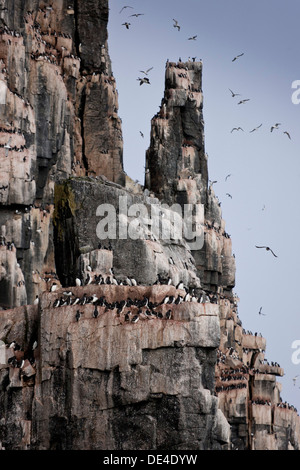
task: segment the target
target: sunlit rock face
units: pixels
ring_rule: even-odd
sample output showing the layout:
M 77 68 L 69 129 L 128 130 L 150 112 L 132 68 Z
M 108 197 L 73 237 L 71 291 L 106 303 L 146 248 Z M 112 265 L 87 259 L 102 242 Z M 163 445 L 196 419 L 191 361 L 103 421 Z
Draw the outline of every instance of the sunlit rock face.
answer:
M 281 385 L 275 380 L 284 374 L 283 368 L 265 359 L 266 340 L 256 333 L 244 330 L 238 315 L 238 299 L 235 293 L 235 261 L 230 237 L 227 233 L 218 198 L 209 179 L 204 137 L 202 62 L 166 63 L 165 90 L 159 113 L 152 118 L 150 146 L 146 154 L 145 186 L 137 185 L 124 173 L 122 160 L 123 146 L 121 121 L 118 115 L 118 94 L 108 52 L 108 0 L 69 1 L 3 0 L 0 6 L 0 389 L 0 450 L 120 450 L 299 449 L 299 418 L 296 410 L 280 399 Z

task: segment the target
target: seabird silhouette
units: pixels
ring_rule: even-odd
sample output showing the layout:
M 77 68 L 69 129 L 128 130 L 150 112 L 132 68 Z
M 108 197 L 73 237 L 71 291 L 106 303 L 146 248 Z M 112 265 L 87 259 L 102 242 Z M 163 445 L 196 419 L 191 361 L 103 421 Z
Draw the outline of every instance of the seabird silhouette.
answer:
M 127 22 L 126 22 L 121 25 L 123 25 L 127 28 L 125 29 L 129 29 L 129 27 L 131 24 Z
M 232 199 L 232 195 L 228 193 L 225 194 Z
M 228 174 L 225 178 L 225 181 L 227 181 L 227 180 L 231 175 L 232 174 Z
M 180 25 L 179 25 L 177 20 L 175 19 L 172 20 L 176 23 L 173 24 L 173 27 L 177 28 L 179 32 L 180 30 Z
M 241 127 L 236 127 L 232 129 L 231 132 L 231 133 L 236 130 L 237 131 L 241 130 L 244 131 Z
M 171 319 L 172 315 L 172 310 L 168 310 L 166 313 L 165 318 L 167 319 Z
M 142 138 L 144 138 L 144 135 L 142 131 L 139 131 Z
M 145 14 L 139 14 L 135 13 L 135 14 L 130 15 L 130 17 L 134 17 L 133 16 L 137 17 Z
M 262 307 L 260 307 L 259 312 L 258 311 L 259 315 L 264 315 L 264 316 L 267 314 L 262 313 Z
M 236 61 L 238 58 L 244 55 L 244 53 L 242 53 L 236 56 L 232 59 L 232 62 Z
M 290 136 L 289 132 L 285 131 L 283 133 L 287 135 L 290 140 L 291 140 L 291 136 Z
M 265 251 L 271 251 L 271 253 L 272 253 L 274 257 L 278 257 L 273 251 L 270 247 L 266 246 L 256 246 L 256 248 L 263 248 L 267 250 Z
M 5 150 L 5 157 L 9 156 L 8 155 L 9 150 L 11 149 L 11 144 L 10 146 L 12 138 L 11 136 L 8 141 L 4 146 Z
M 251 99 L 245 99 L 240 101 L 239 100 L 238 105 L 243 104 Z
M 144 84 L 142 83 L 150 84 L 150 82 L 148 78 L 146 77 L 142 77 L 144 78 L 137 78 L 139 79 L 136 79 L 140 81 L 140 85 Z
M 257 130 L 261 127 L 262 127 L 262 124 L 260 124 L 260 125 L 250 131 L 250 133 L 251 133 Z
M 188 40 L 196 40 L 197 36 L 196 34 L 195 36 L 189 37 Z
M 281 124 L 279 123 L 274 124 L 271 128 L 270 131 L 271 132 L 273 132 L 274 129 L 278 129 Z
M 154 68 L 152 67 L 146 70 L 147 71 L 140 70 L 140 72 L 146 75 L 148 75 L 148 73 Z
M 229 88 L 230 93 L 231 91 L 232 97 L 239 96 L 240 96 L 240 94 L 235 93 L 230 89 Z
M 81 314 L 79 310 L 77 310 L 75 317 L 76 321 L 78 322 L 80 318 Z

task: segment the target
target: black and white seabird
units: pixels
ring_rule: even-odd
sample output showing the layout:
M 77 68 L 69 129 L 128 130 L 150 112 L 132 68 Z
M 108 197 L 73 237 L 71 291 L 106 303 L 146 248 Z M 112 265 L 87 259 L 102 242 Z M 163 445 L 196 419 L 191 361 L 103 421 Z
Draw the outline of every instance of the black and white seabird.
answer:
M 139 318 L 139 314 L 135 314 L 137 315 L 134 315 L 131 321 L 133 323 L 134 323 L 138 322 L 140 317 Z
M 171 319 L 172 315 L 172 311 L 170 310 L 169 309 L 166 313 L 165 318 L 167 319 Z
M 131 313 L 129 310 L 125 315 L 124 319 L 125 319 L 126 322 L 129 322 L 130 320 Z
M 182 289 L 180 290 L 184 289 L 184 285 L 182 281 L 181 281 L 177 284 L 176 289 Z
M 179 25 L 177 20 L 175 19 L 173 19 L 174 22 L 173 27 L 178 29 L 179 32 L 180 30 L 180 25 Z
M 93 312 L 93 317 L 96 318 L 98 317 L 99 313 L 96 305 Z
M 129 27 L 131 24 L 127 22 L 126 22 L 121 25 L 123 25 L 127 28 L 125 29 L 129 29 Z
M 281 124 L 282 123 L 277 123 L 272 126 L 271 127 L 270 132 L 273 132 L 274 129 L 278 129 Z
M 236 56 L 232 59 L 232 62 L 236 61 L 238 58 L 244 55 L 244 53 L 242 53 Z
M 39 297 L 37 294 L 36 297 L 33 303 L 35 305 L 39 304 Z

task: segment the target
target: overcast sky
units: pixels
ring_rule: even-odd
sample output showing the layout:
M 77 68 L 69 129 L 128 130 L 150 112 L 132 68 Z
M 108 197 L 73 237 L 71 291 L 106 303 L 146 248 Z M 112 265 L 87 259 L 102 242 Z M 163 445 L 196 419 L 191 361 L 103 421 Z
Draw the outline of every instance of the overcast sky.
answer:
M 178 61 L 179 57 L 184 61 L 191 57 L 203 60 L 203 77 L 205 140 L 210 180 L 217 180 L 214 189 L 220 201 L 227 232 L 231 235 L 237 267 L 235 291 L 240 298 L 239 316 L 245 329 L 262 334 L 267 339 L 266 359 L 279 363 L 285 369 L 285 377 L 276 379 L 283 385 L 282 398 L 297 407 L 300 415 L 300 365 L 292 362 L 292 343 L 298 339 L 300 351 L 300 321 L 298 295 L 300 278 L 299 274 L 300 188 L 299 136 L 300 104 L 293 103 L 292 95 L 298 91 L 292 88 L 293 81 L 300 80 L 300 0 L 252 0 L 248 2 L 241 0 L 137 0 L 129 1 L 111 0 L 110 7 L 108 44 L 119 95 L 119 114 L 122 120 L 125 170 L 132 179 L 144 182 L 145 153 L 150 141 L 150 121 L 159 109 L 164 90 L 165 64 L 167 60 Z M 143 76 L 140 71 L 149 69 L 150 84 L 140 86 L 137 78 Z M 278 257 L 264 250 L 256 249 L 255 245 L 269 245 Z M 271 126 L 280 122 L 280 128 L 270 133 Z M 174 19 L 181 25 L 180 31 L 173 27 Z M 245 104 L 237 105 L 239 99 L 250 99 Z M 229 89 L 242 95 L 233 98 Z M 242 57 L 232 63 L 232 58 L 243 53 Z M 292 378 L 299 374 L 299 378 L 295 386 Z M 235 127 L 242 127 L 243 131 L 230 131 Z M 129 30 L 122 24 L 126 21 L 130 23 Z M 251 134 L 250 131 L 261 124 L 260 128 Z M 187 39 L 197 34 L 196 41 Z M 129 17 L 136 13 L 143 13 L 138 17 Z M 260 306 L 265 316 L 259 315 Z M 284 132 L 290 132 L 291 141 Z M 133 7 L 121 10 L 125 5 Z

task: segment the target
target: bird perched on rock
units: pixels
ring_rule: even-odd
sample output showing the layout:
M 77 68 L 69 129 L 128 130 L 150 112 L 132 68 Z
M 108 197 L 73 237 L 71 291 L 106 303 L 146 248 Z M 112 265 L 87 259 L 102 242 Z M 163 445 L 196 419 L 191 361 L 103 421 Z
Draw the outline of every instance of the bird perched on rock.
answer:
M 252 133 L 259 129 L 261 126 L 262 128 L 262 124 L 260 124 L 260 125 L 250 131 L 250 133 Z
M 250 101 L 250 99 L 244 99 L 240 101 L 239 100 L 238 105 L 246 103 L 248 101 Z
M 166 313 L 165 318 L 167 319 L 171 319 L 172 315 L 172 311 L 170 310 L 169 309 Z

